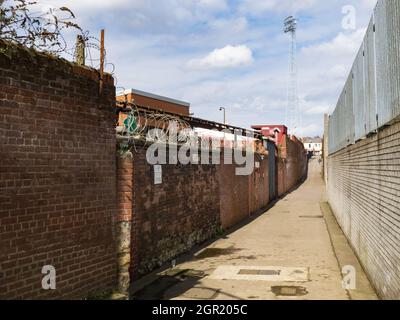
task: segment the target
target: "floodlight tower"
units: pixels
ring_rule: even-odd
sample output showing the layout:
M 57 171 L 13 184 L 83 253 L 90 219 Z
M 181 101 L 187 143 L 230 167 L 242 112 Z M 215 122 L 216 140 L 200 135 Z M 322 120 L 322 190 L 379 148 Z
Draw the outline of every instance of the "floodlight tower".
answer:
M 289 65 L 289 77 L 288 94 L 288 98 L 287 105 L 285 111 L 285 120 L 289 130 L 294 134 L 301 126 L 300 113 L 298 99 L 297 59 L 297 41 L 296 37 L 297 23 L 296 17 L 290 16 L 284 20 L 284 33 L 289 33 L 291 36 L 290 54 Z

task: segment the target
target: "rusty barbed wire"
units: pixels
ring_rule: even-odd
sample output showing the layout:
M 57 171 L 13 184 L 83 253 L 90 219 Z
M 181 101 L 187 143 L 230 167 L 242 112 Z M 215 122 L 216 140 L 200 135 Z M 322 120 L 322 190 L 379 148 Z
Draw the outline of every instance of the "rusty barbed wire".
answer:
M 118 127 L 117 133 L 121 140 L 120 147 L 121 152 L 126 155 L 132 153 L 132 149 L 136 151 L 140 148 L 146 148 L 149 144 L 158 143 L 167 143 L 170 136 L 176 135 L 177 139 L 176 143 L 181 144 L 191 141 L 196 138 L 196 134 L 190 123 L 186 121 L 177 115 L 166 114 L 159 110 L 144 109 L 137 106 L 134 102 L 129 102 L 129 112 L 122 112 L 127 115 L 123 125 Z
M 83 31 L 77 35 L 77 38 L 81 39 L 81 42 L 84 49 L 83 56 L 84 64 L 95 69 L 99 69 L 101 61 L 100 57 L 101 49 L 101 44 L 100 40 L 96 37 L 90 34 L 91 33 L 87 30 Z M 75 61 L 78 61 L 79 52 L 81 49 L 77 40 L 77 42 L 69 48 L 64 51 L 69 57 Z M 104 56 L 105 62 L 104 67 L 106 72 L 114 76 L 116 67 L 115 67 L 114 63 L 108 62 L 107 57 L 107 51 L 108 50 L 104 49 Z
M 145 149 L 155 143 L 159 143 L 167 145 L 183 145 L 188 144 L 196 149 L 209 152 L 220 152 L 221 148 L 230 148 L 246 150 L 250 148 L 259 152 L 266 152 L 263 149 L 263 143 L 254 136 L 254 132 L 252 137 L 238 134 L 229 130 L 229 132 L 217 130 L 219 134 L 209 128 L 201 130 L 202 126 L 196 126 L 193 122 L 194 118 L 187 117 L 169 113 L 162 110 L 144 106 L 137 106 L 134 102 L 122 101 L 117 101 L 118 112 L 127 115 L 126 119 L 119 118 L 117 128 L 118 151 L 121 157 L 132 157 L 141 149 Z M 175 140 L 170 140 L 171 135 Z M 259 145 L 254 142 L 258 140 Z

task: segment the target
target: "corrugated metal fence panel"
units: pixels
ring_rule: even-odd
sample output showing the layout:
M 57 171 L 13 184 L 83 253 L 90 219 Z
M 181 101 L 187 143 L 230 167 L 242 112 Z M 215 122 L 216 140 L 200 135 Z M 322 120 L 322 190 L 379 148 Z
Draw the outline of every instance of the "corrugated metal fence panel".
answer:
M 328 139 L 328 154 L 331 154 L 335 152 L 336 142 L 336 137 L 335 133 L 336 133 L 335 127 L 336 123 L 335 118 L 336 112 L 336 108 L 335 110 L 329 118 L 328 127 L 329 134 Z
M 332 128 L 331 137 L 330 137 L 332 141 L 331 148 L 332 153 L 336 152 L 339 148 L 340 135 L 338 134 L 339 132 L 338 123 L 339 103 L 335 111 L 332 116 Z
M 346 134 L 345 109 L 346 94 L 345 89 L 344 89 L 339 100 L 339 103 L 337 117 L 337 130 L 339 130 L 335 133 L 339 136 L 338 143 L 338 148 L 340 151 L 340 149 L 345 147 L 345 142 L 344 144 Z
M 331 154 L 337 151 L 337 150 L 338 143 L 337 142 L 339 137 L 336 133 L 338 132 L 337 127 L 337 118 L 338 108 L 339 102 L 331 115 L 329 117 L 329 123 L 328 128 L 329 132 L 328 143 L 328 153 Z
M 336 108 L 333 113 L 331 117 L 330 126 L 332 130 L 330 138 L 331 139 L 330 143 L 331 147 L 330 149 L 332 152 L 330 153 L 332 153 L 336 152 L 339 148 L 339 142 L 340 136 L 338 128 L 338 121 L 337 119 L 339 111 L 339 103 L 338 103 Z
M 344 90 L 341 95 L 341 96 L 339 100 L 339 107 L 337 115 L 337 133 L 339 137 L 338 142 L 338 149 L 345 147 L 345 144 L 344 144 L 346 132 L 345 125 L 345 98 L 346 94 L 345 90 Z
M 391 120 L 390 99 L 389 67 L 388 44 L 388 23 L 386 14 L 388 1 L 379 1 L 375 9 L 375 28 L 376 50 L 376 61 L 377 83 L 378 118 L 378 122 L 379 126 L 383 125 Z
M 329 137 L 329 154 L 336 152 L 345 147 L 355 142 L 355 124 L 354 111 L 353 78 L 351 73 L 346 82 L 346 84 L 341 94 L 337 104 L 336 108 L 333 113 L 330 117 L 329 124 L 329 128 L 330 132 Z
M 387 0 L 386 15 L 388 29 L 387 33 L 388 37 L 388 53 L 387 51 L 389 66 L 388 74 L 390 89 L 390 97 L 388 102 L 391 112 L 390 116 L 390 120 L 394 119 L 400 115 L 400 0 Z
M 336 108 L 330 118 L 330 123 L 329 127 L 331 132 L 329 144 L 330 146 L 329 151 L 330 149 L 330 154 L 340 150 L 341 146 L 342 134 L 343 134 L 341 130 L 340 129 L 340 121 L 339 116 L 341 113 L 343 97 L 343 93 L 342 93 L 337 104 Z
M 344 90 L 345 96 L 341 95 L 334 113 L 336 115 L 330 117 L 329 124 L 330 128 L 329 153 L 334 153 L 375 131 L 400 116 L 400 0 L 380 0 L 375 8 L 373 17 L 368 27 L 364 41 L 355 61 L 350 76 L 352 81 L 347 80 Z
M 365 91 L 364 62 L 364 43 L 358 53 L 352 70 L 353 78 L 353 102 L 355 125 L 355 135 L 354 139 L 357 141 L 363 137 L 367 134 L 367 105 L 365 101 L 365 97 L 366 89 Z
M 340 98 L 338 103 L 337 108 L 335 111 L 335 115 L 334 130 L 333 134 L 335 143 L 334 148 L 334 152 L 341 148 L 340 147 L 341 134 L 339 124 L 339 120 L 338 118 L 340 113 L 341 107 L 341 98 Z
M 375 45 L 374 22 L 374 18 L 373 16 L 368 27 L 366 36 L 364 42 L 364 50 L 365 54 L 364 61 L 364 76 L 365 90 L 366 118 L 366 126 L 367 124 L 366 134 L 377 130 L 377 111 L 376 88 L 376 74 L 375 70 L 376 66 L 375 61 Z
M 354 105 L 353 104 L 354 99 L 353 94 L 354 94 L 353 85 L 353 81 L 352 74 L 350 74 L 347 81 L 345 89 L 345 95 L 344 112 L 342 112 L 342 122 L 344 125 L 342 129 L 344 133 L 343 146 L 344 147 L 354 143 L 355 141 L 354 135 L 355 133 Z
M 352 91 L 352 80 L 350 75 L 345 87 L 342 92 L 340 96 L 336 107 L 334 111 L 330 117 L 329 124 L 330 135 L 329 136 L 329 154 L 334 153 L 347 146 L 352 139 L 354 142 L 354 117 L 349 115 L 353 115 L 353 102 L 349 100 L 353 100 Z

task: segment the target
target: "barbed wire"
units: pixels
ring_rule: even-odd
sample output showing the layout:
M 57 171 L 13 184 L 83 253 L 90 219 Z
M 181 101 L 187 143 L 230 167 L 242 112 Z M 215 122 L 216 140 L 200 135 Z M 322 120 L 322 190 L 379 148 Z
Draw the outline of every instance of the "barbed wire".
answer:
M 84 46 L 83 57 L 84 63 L 85 65 L 95 69 L 100 69 L 101 60 L 100 56 L 101 52 L 101 41 L 96 37 L 90 34 L 91 33 L 87 30 L 83 31 L 77 35 L 77 39 L 80 38 L 83 46 Z M 76 61 L 78 60 L 79 52 L 81 49 L 77 40 L 74 45 L 69 48 L 65 50 L 65 54 L 72 60 Z M 118 81 L 115 77 L 115 72 L 116 68 L 114 64 L 108 61 L 107 49 L 104 49 L 104 71 L 112 75 L 116 79 L 116 85 Z
M 170 143 L 169 138 L 175 135 L 177 139 L 176 144 L 183 144 L 198 138 L 196 135 L 195 131 L 189 123 L 177 115 L 166 114 L 157 110 L 145 109 L 138 107 L 135 103 L 131 102 L 129 104 L 130 112 L 122 112 L 127 115 L 123 125 L 118 127 L 118 135 L 123 141 L 120 146 L 123 153 L 127 153 L 130 154 L 133 148 L 137 152 L 139 148 L 146 148 L 149 144 L 158 143 Z
M 141 149 L 145 149 L 150 145 L 156 143 L 171 145 L 175 144 L 180 145 L 188 144 L 192 147 L 208 151 L 220 151 L 220 148 L 241 148 L 246 151 L 249 146 L 255 150 L 260 149 L 260 145 L 255 144 L 256 139 L 237 135 L 233 132 L 218 134 L 209 129 L 205 132 L 197 131 L 195 127 L 181 116 L 168 113 L 148 107 L 139 107 L 133 102 L 118 102 L 121 112 L 127 116 L 122 125 L 121 118 L 118 120 L 119 124 L 117 128 L 117 136 L 119 143 L 119 152 L 122 157 L 130 156 L 133 157 L 133 151 L 137 153 Z M 259 141 L 262 146 L 262 142 Z

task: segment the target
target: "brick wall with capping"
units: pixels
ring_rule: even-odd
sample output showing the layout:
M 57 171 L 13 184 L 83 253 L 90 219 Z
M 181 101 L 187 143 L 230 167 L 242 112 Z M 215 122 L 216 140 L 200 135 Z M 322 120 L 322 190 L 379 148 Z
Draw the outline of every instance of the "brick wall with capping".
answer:
M 116 209 L 116 169 L 115 158 L 116 146 L 114 126 L 115 110 L 115 89 L 111 76 L 105 77 L 103 94 L 99 95 L 99 74 L 93 70 L 73 65 L 63 60 L 5 43 L 0 41 L 0 261 L 0 298 L 11 299 L 39 299 L 82 298 L 89 294 L 111 289 L 116 283 L 116 255 L 113 226 Z M 56 290 L 42 290 L 42 268 L 47 264 L 56 268 Z
M 278 147 L 279 149 L 279 156 L 277 160 L 278 180 L 278 195 L 282 196 L 296 187 L 306 179 L 308 172 L 308 162 L 303 143 L 293 136 L 292 137 L 284 136 Z

